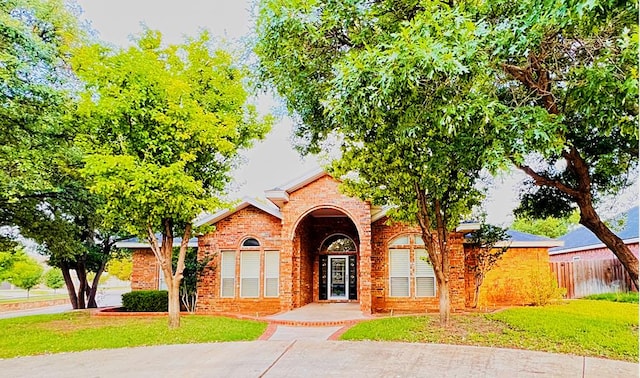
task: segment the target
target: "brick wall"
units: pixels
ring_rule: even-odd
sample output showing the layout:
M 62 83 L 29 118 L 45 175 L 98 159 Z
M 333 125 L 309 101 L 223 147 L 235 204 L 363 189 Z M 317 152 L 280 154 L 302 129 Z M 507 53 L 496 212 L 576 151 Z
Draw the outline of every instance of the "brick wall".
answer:
M 352 238 L 358 243 L 359 269 L 358 296 L 362 311 L 366 313 L 371 312 L 371 216 L 369 203 L 342 194 L 339 190 L 339 183 L 329 176 L 325 175 L 317 180 L 289 194 L 289 201 L 281 207 L 283 218 L 282 238 L 283 242 L 283 277 L 291 277 L 290 281 L 285 283 L 286 288 L 281 299 L 284 307 L 293 308 L 309 299 L 307 290 L 302 290 L 305 285 L 317 285 L 304 275 L 310 272 L 305 266 L 300 265 L 300 260 L 307 264 L 315 263 L 315 254 L 312 260 L 308 251 L 303 250 L 296 237 L 304 234 L 305 220 L 314 209 L 335 209 L 346 215 L 350 221 L 340 217 L 341 222 L 352 223 L 351 230 L 357 231 L 357 236 Z M 313 229 L 314 240 L 320 239 L 323 234 L 329 232 L 331 224 L 323 228 Z M 314 295 L 317 295 L 317 286 L 313 286 Z M 285 268 L 289 270 L 290 275 L 284 274 Z M 343 227 L 334 222 L 338 230 Z
M 550 276 L 548 248 L 523 248 L 516 247 L 509 248 L 493 269 L 488 272 L 480 289 L 478 307 L 487 307 L 507 305 L 519 305 L 526 304 L 527 291 L 532 282 L 536 281 L 534 277 Z M 467 283 L 469 294 L 474 289 L 472 272 L 467 272 Z
M 372 243 L 372 272 L 371 277 L 373 298 L 372 303 L 374 312 L 409 312 L 413 313 L 424 312 L 434 312 L 439 310 L 439 297 L 417 297 L 413 296 L 405 298 L 389 297 L 388 250 L 388 243 L 399 236 L 411 234 L 421 235 L 419 227 L 399 223 L 387 224 L 387 218 L 383 218 L 372 225 L 373 238 Z M 450 278 L 450 297 L 452 310 L 461 310 L 465 308 L 465 290 L 464 257 L 461 234 L 451 233 L 449 241 L 451 248 L 450 261 L 451 265 Z M 412 263 L 412 276 L 414 268 Z
M 131 278 L 131 290 L 158 290 L 159 274 L 159 265 L 151 249 L 147 248 L 148 249 L 136 249 L 133 251 L 132 258 L 133 266 Z
M 252 206 L 249 206 L 241 210 L 217 223 L 215 231 L 199 237 L 198 242 L 198 258 L 203 259 L 207 256 L 212 257 L 210 268 L 198 282 L 198 296 L 197 311 L 201 313 L 231 312 L 248 314 L 261 316 L 281 311 L 280 299 L 264 297 L 264 269 L 260 269 L 260 293 L 258 298 L 240 298 L 240 254 L 242 242 L 249 237 L 257 239 L 260 243 L 260 247 L 252 249 L 261 251 L 261 267 L 264 267 L 264 251 L 275 250 L 281 251 L 281 220 Z M 220 298 L 220 290 L 219 267 L 221 263 L 221 251 L 236 251 L 235 298 Z M 282 293 L 283 271 L 281 262 L 280 277 L 280 291 Z

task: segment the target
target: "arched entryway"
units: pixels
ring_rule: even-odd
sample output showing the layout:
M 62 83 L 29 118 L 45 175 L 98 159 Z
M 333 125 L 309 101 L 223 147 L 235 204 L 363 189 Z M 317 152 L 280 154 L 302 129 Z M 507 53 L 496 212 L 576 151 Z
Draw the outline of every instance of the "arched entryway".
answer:
M 358 277 L 360 237 L 356 225 L 345 211 L 330 207 L 323 207 L 311 210 L 301 218 L 295 229 L 293 237 L 293 307 L 299 307 L 312 302 L 357 302 L 359 297 L 359 286 Z

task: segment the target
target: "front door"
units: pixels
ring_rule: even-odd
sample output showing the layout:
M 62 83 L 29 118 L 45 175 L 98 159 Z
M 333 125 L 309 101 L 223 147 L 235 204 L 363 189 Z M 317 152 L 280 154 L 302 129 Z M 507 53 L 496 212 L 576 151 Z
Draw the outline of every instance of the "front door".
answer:
M 348 256 L 329 256 L 329 282 L 328 289 L 329 291 L 328 296 L 330 300 L 335 300 L 348 299 L 348 292 L 349 288 L 347 282 L 349 276 L 348 261 Z

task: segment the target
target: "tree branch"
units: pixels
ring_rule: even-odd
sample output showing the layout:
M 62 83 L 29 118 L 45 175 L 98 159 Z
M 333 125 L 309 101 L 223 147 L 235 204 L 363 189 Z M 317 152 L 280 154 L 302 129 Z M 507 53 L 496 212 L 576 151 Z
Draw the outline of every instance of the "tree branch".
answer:
M 542 175 L 534 171 L 531 167 L 524 165 L 518 164 L 514 162 L 517 168 L 521 170 L 533 179 L 536 185 L 541 186 L 546 186 L 553 187 L 563 192 L 576 199 L 580 198 L 583 194 L 581 192 L 570 187 L 557 180 L 552 179 L 548 177 Z

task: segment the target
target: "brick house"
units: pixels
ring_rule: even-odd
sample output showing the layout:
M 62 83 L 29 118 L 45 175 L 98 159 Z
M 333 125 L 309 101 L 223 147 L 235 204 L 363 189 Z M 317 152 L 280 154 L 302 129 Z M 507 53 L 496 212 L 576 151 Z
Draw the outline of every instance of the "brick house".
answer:
M 419 227 L 389 222 L 384 208 L 372 206 L 366 201 L 344 195 L 339 190 L 339 182 L 322 170 L 317 170 L 287 184 L 265 192 L 268 202 L 247 198 L 234 208 L 199 217 L 194 224 L 216 226 L 214 231 L 191 240 L 189 244 L 197 245 L 199 258 L 213 257 L 211 263 L 215 268 L 203 276 L 198 283 L 197 313 L 228 312 L 261 316 L 289 310 L 314 302 L 358 302 L 363 313 L 438 311 L 438 303 L 435 275 L 430 264 L 420 258 L 426 254 Z M 465 258 L 469 258 L 469 252 L 464 243 L 464 234 L 477 229 L 478 224 L 462 224 L 449 236 L 452 248 L 450 294 L 452 311 L 463 310 L 469 303 L 469 293 L 473 291 L 473 277 L 465 268 Z M 152 253 L 143 244 L 135 245 L 124 242 L 118 246 L 134 249 L 133 290 L 158 288 L 162 286 L 158 266 Z M 512 253 L 516 259 L 529 247 L 539 251 L 548 270 L 548 239 L 536 242 L 530 242 Z M 503 273 L 511 275 L 508 267 Z

